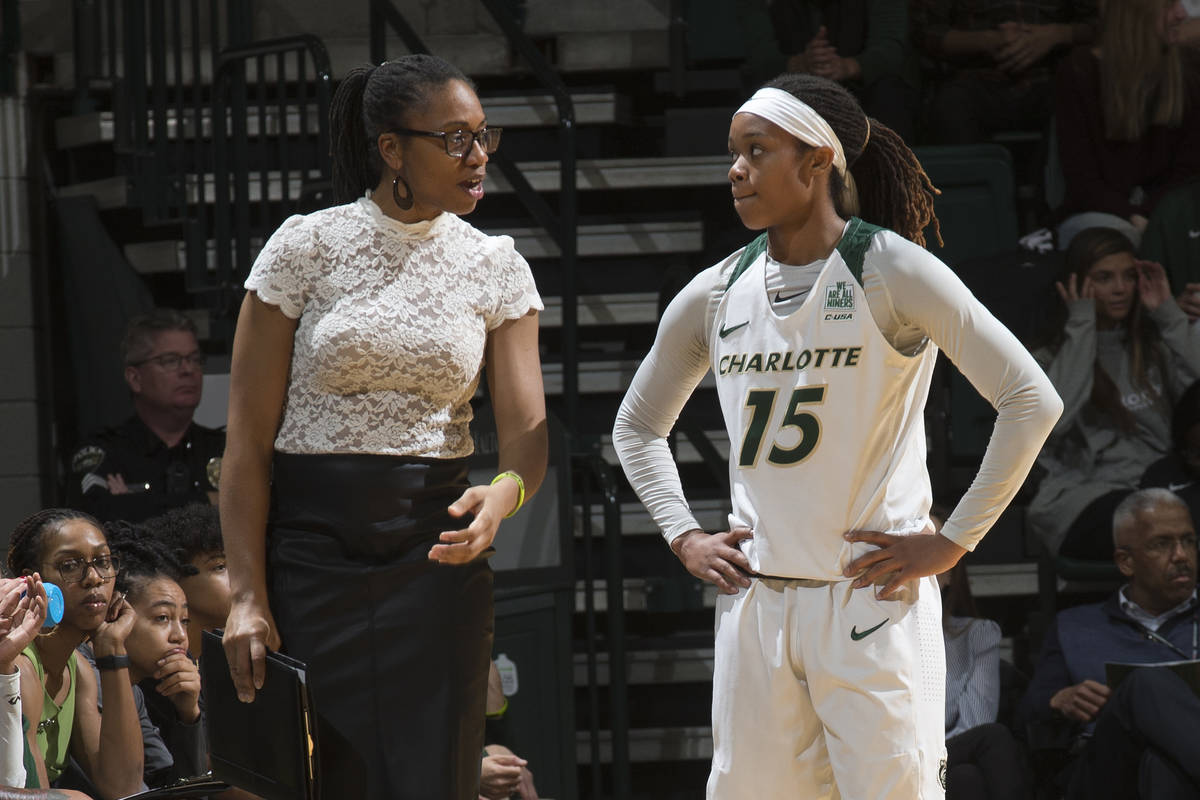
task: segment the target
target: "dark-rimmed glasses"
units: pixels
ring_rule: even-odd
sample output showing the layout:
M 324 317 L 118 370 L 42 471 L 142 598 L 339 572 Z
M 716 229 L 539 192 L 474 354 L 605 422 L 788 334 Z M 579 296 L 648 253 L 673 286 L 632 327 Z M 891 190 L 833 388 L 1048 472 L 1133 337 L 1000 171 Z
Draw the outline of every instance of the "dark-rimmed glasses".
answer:
M 78 557 L 65 559 L 53 564 L 64 584 L 76 583 L 84 580 L 89 569 L 94 568 L 101 579 L 105 581 L 113 578 L 119 569 L 119 560 L 115 555 L 105 554 L 94 558 L 90 560 Z
M 485 126 L 476 131 L 458 130 L 448 132 L 440 131 L 426 131 L 403 128 L 391 129 L 396 134 L 441 138 L 448 155 L 455 158 L 462 158 L 468 154 L 477 141 L 485 153 L 490 154 L 495 153 L 500 143 L 502 128 Z
M 130 366 L 138 367 L 149 363 L 153 363 L 165 371 L 170 372 L 177 372 L 185 361 L 190 365 L 198 369 L 202 369 L 206 363 L 207 357 L 205 353 L 198 351 L 186 355 L 175 353 L 166 353 L 144 359 L 130 364 Z

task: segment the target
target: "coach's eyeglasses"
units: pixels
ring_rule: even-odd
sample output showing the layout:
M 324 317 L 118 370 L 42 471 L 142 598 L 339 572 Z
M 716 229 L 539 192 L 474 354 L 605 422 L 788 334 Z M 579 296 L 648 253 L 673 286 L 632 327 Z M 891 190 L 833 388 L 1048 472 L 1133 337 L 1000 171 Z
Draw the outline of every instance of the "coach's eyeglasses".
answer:
M 502 128 L 485 126 L 476 131 L 458 130 L 448 132 L 438 131 L 426 131 L 403 128 L 396 128 L 391 131 L 403 135 L 422 136 L 442 139 L 448 155 L 455 158 L 462 158 L 468 154 L 477 141 L 485 153 L 490 154 L 495 153 L 500 143 Z

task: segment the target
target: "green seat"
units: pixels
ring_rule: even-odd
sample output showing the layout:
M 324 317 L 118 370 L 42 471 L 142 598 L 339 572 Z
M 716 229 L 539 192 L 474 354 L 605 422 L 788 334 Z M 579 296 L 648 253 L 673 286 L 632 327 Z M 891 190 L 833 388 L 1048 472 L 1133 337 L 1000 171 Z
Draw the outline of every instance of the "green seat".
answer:
M 935 210 L 940 221 L 944 247 L 939 247 L 932 238 L 932 231 L 926 231 L 928 250 L 953 268 L 963 261 L 992 256 L 1016 249 L 1019 236 L 1015 200 L 1015 182 L 1011 157 L 1007 149 L 997 144 L 988 144 L 915 148 L 915 153 L 934 184 L 942 193 L 935 198 Z

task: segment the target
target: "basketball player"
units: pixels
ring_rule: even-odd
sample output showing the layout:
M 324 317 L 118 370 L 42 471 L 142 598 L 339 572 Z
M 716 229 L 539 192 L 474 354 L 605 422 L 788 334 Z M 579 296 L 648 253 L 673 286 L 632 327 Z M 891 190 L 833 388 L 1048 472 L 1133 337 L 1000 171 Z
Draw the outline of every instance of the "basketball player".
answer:
M 746 226 L 767 233 L 696 277 L 666 309 L 653 348 L 641 365 L 618 413 L 613 440 L 629 481 L 690 573 L 718 585 L 713 698 L 713 755 L 708 798 L 852 798 L 856 800 L 927 800 L 944 797 L 944 665 L 936 575 L 975 546 L 1015 494 L 1061 410 L 1061 402 L 1031 356 L 940 261 L 924 250 L 922 231 L 932 220 L 932 187 L 912 153 L 891 130 L 865 117 L 852 96 L 835 83 L 807 75 L 783 75 L 755 94 L 731 120 L 729 176 L 735 209 Z M 939 346 L 999 412 L 978 476 L 939 534 L 929 525 L 930 483 L 926 469 L 923 407 Z M 731 513 L 727 532 L 705 533 L 690 512 L 665 439 L 689 395 L 712 368 L 730 440 Z M 862 216 L 890 229 L 850 216 L 855 183 Z

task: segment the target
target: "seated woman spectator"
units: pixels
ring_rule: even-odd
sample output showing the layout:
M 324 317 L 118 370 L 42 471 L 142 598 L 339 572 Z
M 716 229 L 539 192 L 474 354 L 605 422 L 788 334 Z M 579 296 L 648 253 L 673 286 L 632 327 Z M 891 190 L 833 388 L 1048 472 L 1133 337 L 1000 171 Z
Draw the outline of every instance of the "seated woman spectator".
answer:
M 1188 505 L 1193 520 L 1200 520 L 1200 382 L 1195 382 L 1183 393 L 1175 407 L 1171 422 L 1171 450 L 1163 457 L 1149 466 L 1140 481 L 1139 488 L 1161 487 L 1173 492 Z
M 144 781 L 150 787 L 165 786 L 181 778 L 196 776 L 208 771 L 207 748 L 200 702 L 201 681 L 199 669 L 188 653 L 188 601 L 178 582 L 180 567 L 161 544 L 146 538 L 141 531 L 125 526 L 109 525 L 107 529 L 114 553 L 120 558 L 121 568 L 115 585 L 135 611 L 134 622 L 125 643 L 130 662 L 129 678 L 143 701 L 149 726 L 143 725 L 143 741 L 145 750 Z
M 1200 330 L 1192 328 L 1170 294 L 1164 270 L 1156 263 L 1136 260 L 1130 240 L 1111 228 L 1092 228 L 1079 233 L 1066 253 L 1064 280 L 1055 285 L 1063 303 L 1050 323 L 1045 345 L 1034 352 L 1062 398 L 1065 408 L 1038 460 L 1047 471 L 1029 507 L 1029 523 L 1051 552 L 1077 558 L 1111 562 L 1113 553 L 1111 520 L 1115 506 L 1137 485 L 1147 467 L 1166 453 L 1170 440 L 1169 419 L 1175 400 L 1200 374 Z
M 1056 83 L 1057 144 L 1065 182 L 1065 198 L 1060 212 L 1065 218 L 1058 230 L 1060 248 L 1065 249 L 1074 235 L 1085 228 L 1102 224 L 1122 231 L 1137 245 L 1155 206 L 1164 193 L 1200 175 L 1200 81 L 1192 52 L 1179 48 L 1181 23 L 1187 18 L 1179 0 L 1109 0 L 1103 5 L 1096 47 L 1077 48 L 1059 68 Z
M 134 609 L 120 596 L 114 597 L 113 583 L 118 567 L 101 526 L 92 516 L 68 509 L 47 509 L 33 514 L 18 525 L 9 538 L 8 569 L 15 575 L 43 574 L 59 585 L 64 597 L 63 619 L 52 631 L 35 639 L 16 661 L 21 674 L 21 700 L 26 718 L 32 723 L 27 737 L 34 769 L 26 777 L 27 787 L 46 788 L 61 776 L 72 756 L 103 800 L 128 796 L 142 788 L 143 747 L 139 720 L 128 675 L 129 661 L 124 645 L 134 622 Z M 79 668 L 76 648 L 90 640 L 99 669 L 99 681 L 91 668 Z M 99 704 L 100 689 L 105 697 L 103 714 Z
M 180 565 L 181 573 L 178 582 L 186 595 L 188 607 L 188 650 L 195 656 L 200 656 L 201 631 L 223 628 L 229 613 L 231 600 L 224 548 L 217 509 L 209 504 L 194 503 L 165 513 L 149 520 L 139 526 L 145 537 L 162 544 Z
M 1023 800 L 1031 796 L 1027 769 L 1015 740 L 1008 728 L 997 721 L 1000 699 L 1000 675 L 999 652 L 1001 629 L 995 621 L 979 617 L 967 578 L 965 561 L 960 561 L 956 566 L 937 576 L 943 599 L 943 631 L 946 654 L 946 696 L 947 800 Z M 936 530 L 940 529 L 945 516 L 934 511 L 931 518 Z

